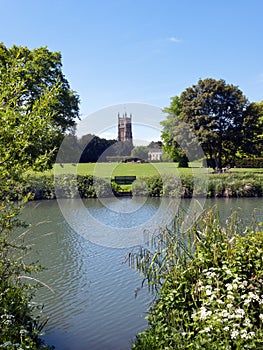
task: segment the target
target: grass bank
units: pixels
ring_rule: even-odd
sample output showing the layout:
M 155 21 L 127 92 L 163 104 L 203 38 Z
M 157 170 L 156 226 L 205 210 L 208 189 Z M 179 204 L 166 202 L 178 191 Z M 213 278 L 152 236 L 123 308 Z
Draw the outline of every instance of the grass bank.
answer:
M 160 230 L 159 235 L 155 234 L 150 247 L 141 247 L 138 251 L 134 251 L 129 254 L 128 260 L 132 268 L 140 271 L 144 276 L 149 288 L 157 292 L 156 298 L 150 309 L 148 317 L 148 328 L 137 336 L 133 349 L 137 350 L 182 349 L 197 350 L 195 349 L 222 350 L 262 349 L 263 343 L 263 292 L 262 285 L 263 271 L 262 267 L 263 245 L 263 233 L 258 225 L 244 228 L 234 212 L 225 227 L 221 226 L 217 211 L 209 208 L 193 225 L 191 229 L 182 234 L 182 222 L 179 214 L 176 218 L 173 227 Z
M 132 190 L 133 196 L 168 197 L 173 197 L 190 198 L 194 196 L 199 197 L 261 197 L 263 193 L 263 174 L 255 173 L 206 174 L 204 177 L 204 169 L 196 174 L 190 173 L 162 175 L 154 175 L 146 176 L 141 174 L 131 186 L 122 187 L 112 182 L 110 177 L 96 177 L 89 175 L 59 174 L 54 178 L 53 173 L 45 174 L 29 174 L 25 177 L 24 182 L 19 183 L 13 193 L 18 193 L 25 195 L 31 192 L 31 199 L 55 199 L 57 196 L 65 198 L 75 198 L 79 196 L 84 198 L 108 197 L 121 191 L 127 191 Z M 17 199 L 15 194 L 13 199 Z
M 155 175 L 186 175 L 211 173 L 212 169 L 203 168 L 201 162 L 191 162 L 189 168 L 178 168 L 178 163 L 163 162 L 161 163 L 91 163 L 69 164 L 55 164 L 53 169 L 45 172 L 46 176 L 54 173 L 61 174 L 94 175 L 100 177 L 110 177 L 117 176 L 134 175 L 138 177 L 145 177 Z M 263 174 L 263 168 L 232 168 L 229 172 L 234 174 L 239 173 L 259 173 Z

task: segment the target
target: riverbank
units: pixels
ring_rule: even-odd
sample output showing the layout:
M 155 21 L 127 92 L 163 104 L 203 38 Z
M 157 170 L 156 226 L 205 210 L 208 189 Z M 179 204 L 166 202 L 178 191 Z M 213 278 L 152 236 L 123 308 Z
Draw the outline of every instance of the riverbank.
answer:
M 263 174 L 249 173 L 241 173 L 229 174 L 210 174 L 206 176 L 193 176 L 187 175 L 173 176 L 175 175 L 161 176 L 157 175 L 138 178 L 133 184 L 131 188 L 123 188 L 119 185 L 106 178 L 94 177 L 91 175 L 85 175 L 61 174 L 55 177 L 50 174 L 46 175 L 30 174 L 25 177 L 23 182 L 16 185 L 14 192 L 13 199 L 17 200 L 17 194 L 30 195 L 30 200 L 37 200 L 63 198 L 75 198 L 79 197 L 84 198 L 110 197 L 114 195 L 118 196 L 118 193 L 132 190 L 132 196 L 138 196 L 161 197 L 178 197 L 182 198 L 203 197 L 211 198 L 222 197 L 230 198 L 235 197 L 261 197 L 263 193 Z
M 142 332 L 138 334 L 132 350 L 187 349 L 192 350 L 199 349 L 223 350 L 228 349 L 261 349 L 263 341 L 262 323 L 263 319 L 262 292 L 262 269 L 263 237 L 261 228 L 252 223 L 245 228 L 240 220 L 234 212 L 222 227 L 217 210 L 207 209 L 189 230 L 182 232 L 181 228 L 182 220 L 180 216 L 176 217 L 174 226 L 161 229 L 159 235 L 154 235 L 151 248 L 145 247 L 131 253 L 129 257 L 129 264 L 143 275 L 149 288 L 157 291 L 157 297 L 151 306 L 147 317 L 148 327 Z

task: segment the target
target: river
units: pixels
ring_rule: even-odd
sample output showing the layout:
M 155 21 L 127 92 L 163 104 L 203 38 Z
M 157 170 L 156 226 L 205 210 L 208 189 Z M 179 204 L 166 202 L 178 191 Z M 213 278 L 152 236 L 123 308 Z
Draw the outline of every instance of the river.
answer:
M 36 296 L 36 301 L 45 303 L 44 314 L 49 317 L 44 338 L 47 344 L 54 345 L 57 350 L 124 350 L 129 349 L 136 334 L 147 326 L 146 316 L 152 297 L 146 288 L 142 288 L 135 299 L 135 289 L 140 287 L 142 279 L 138 273 L 129 268 L 128 263 L 123 263 L 125 255 L 136 245 L 146 241 L 144 227 L 151 231 L 151 223 L 156 223 L 162 216 L 166 217 L 168 211 L 166 206 L 162 206 L 162 199 L 149 199 L 143 202 L 139 199 L 123 198 L 114 203 L 101 202 L 95 199 L 81 200 L 68 200 L 58 204 L 56 200 L 33 202 L 28 203 L 23 213 L 25 220 L 33 224 L 27 236 L 27 240 L 32 246 L 29 256 L 31 261 L 39 261 L 45 268 L 37 277 L 50 288 L 41 287 Z M 250 218 L 255 208 L 260 208 L 255 213 L 257 220 L 263 221 L 263 198 L 249 198 L 245 199 L 219 199 L 207 200 L 202 206 L 210 207 L 217 204 L 222 218 L 226 218 L 232 210 L 239 210 L 243 218 Z M 183 205 L 189 208 L 191 201 L 183 200 Z

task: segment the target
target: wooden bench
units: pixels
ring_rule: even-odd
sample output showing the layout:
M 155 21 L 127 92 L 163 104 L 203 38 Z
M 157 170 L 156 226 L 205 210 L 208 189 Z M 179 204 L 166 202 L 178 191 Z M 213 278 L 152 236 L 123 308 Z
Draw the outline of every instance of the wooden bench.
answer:
M 116 183 L 117 184 L 122 185 L 126 185 L 131 184 L 136 180 L 136 176 L 115 176 L 111 181 Z

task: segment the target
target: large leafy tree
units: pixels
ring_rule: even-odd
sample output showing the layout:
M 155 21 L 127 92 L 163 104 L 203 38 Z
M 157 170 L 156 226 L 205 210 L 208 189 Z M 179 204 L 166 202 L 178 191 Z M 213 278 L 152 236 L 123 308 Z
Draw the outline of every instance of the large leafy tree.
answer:
M 259 156 L 263 156 L 263 101 L 259 102 L 252 102 L 248 107 L 246 114 L 249 116 L 253 115 L 256 118 L 257 124 L 251 126 L 250 118 L 247 119 L 247 124 L 248 122 L 247 128 L 244 129 L 244 138 L 242 146 L 242 150 L 245 154 L 249 153 L 251 154 L 255 154 Z
M 161 135 L 163 142 L 163 148 L 172 160 L 176 162 L 179 162 L 182 155 L 182 151 L 179 145 L 178 140 L 178 132 L 179 134 L 178 121 L 180 120 L 180 116 L 182 112 L 182 106 L 179 95 L 171 98 L 171 102 L 170 106 L 164 109 L 164 111 L 167 115 L 166 119 L 160 123 L 163 127 Z
M 197 137 L 207 158 L 211 160 L 220 170 L 225 163 L 233 162 L 239 151 L 248 154 L 257 152 L 254 143 L 257 137 L 259 128 L 259 114 L 256 109 L 251 105 L 240 89 L 236 86 L 228 84 L 223 80 L 207 79 L 199 80 L 198 84 L 186 89 L 180 96 L 173 99 L 170 107 L 165 110 L 168 112 L 168 120 L 163 122 L 164 128 L 164 135 L 167 139 L 174 140 L 174 135 L 180 133 L 181 122 L 187 123 Z M 171 141 L 169 147 L 174 147 Z M 167 131 L 171 127 L 171 131 Z
M 79 98 L 76 92 L 72 91 L 69 84 L 62 71 L 61 53 L 57 52 L 50 52 L 47 47 L 42 47 L 31 50 L 26 47 L 15 46 L 8 48 L 2 43 L 0 43 L 0 83 L 1 87 L 5 86 L 10 81 L 16 81 L 20 88 L 17 90 L 8 91 L 16 96 L 15 107 L 23 107 L 25 113 L 30 113 L 34 107 L 35 101 L 40 99 L 44 95 L 47 88 L 57 87 L 56 96 L 49 103 L 49 108 L 54 112 L 52 116 L 52 125 L 57 128 L 63 133 L 74 130 L 75 123 L 79 113 Z M 9 95 L 5 97 L 5 101 L 12 99 L 13 95 Z M 42 115 L 43 119 L 46 116 Z
M 22 96 L 30 96 L 26 80 L 19 77 L 21 67 L 14 64 L 7 74 L 2 74 L 0 84 L 0 212 L 0 311 L 0 343 L 10 348 L 15 344 L 17 348 L 26 348 L 34 350 L 42 348 L 41 342 L 38 335 L 41 327 L 37 318 L 36 311 L 31 301 L 33 295 L 31 288 L 25 281 L 31 278 L 30 274 L 38 270 L 38 267 L 28 263 L 28 257 L 24 259 L 25 248 L 22 241 L 24 235 L 18 235 L 17 228 L 20 224 L 18 215 L 21 209 L 19 203 L 26 201 L 19 187 L 24 180 L 26 172 L 33 169 L 42 170 L 47 168 L 51 158 L 55 151 L 54 140 L 57 140 L 61 132 L 61 128 L 53 122 L 57 111 L 53 108 L 60 93 L 60 84 L 43 87 L 41 94 L 30 101 L 30 109 L 27 98 L 23 101 Z M 15 204 L 12 199 L 19 199 Z

